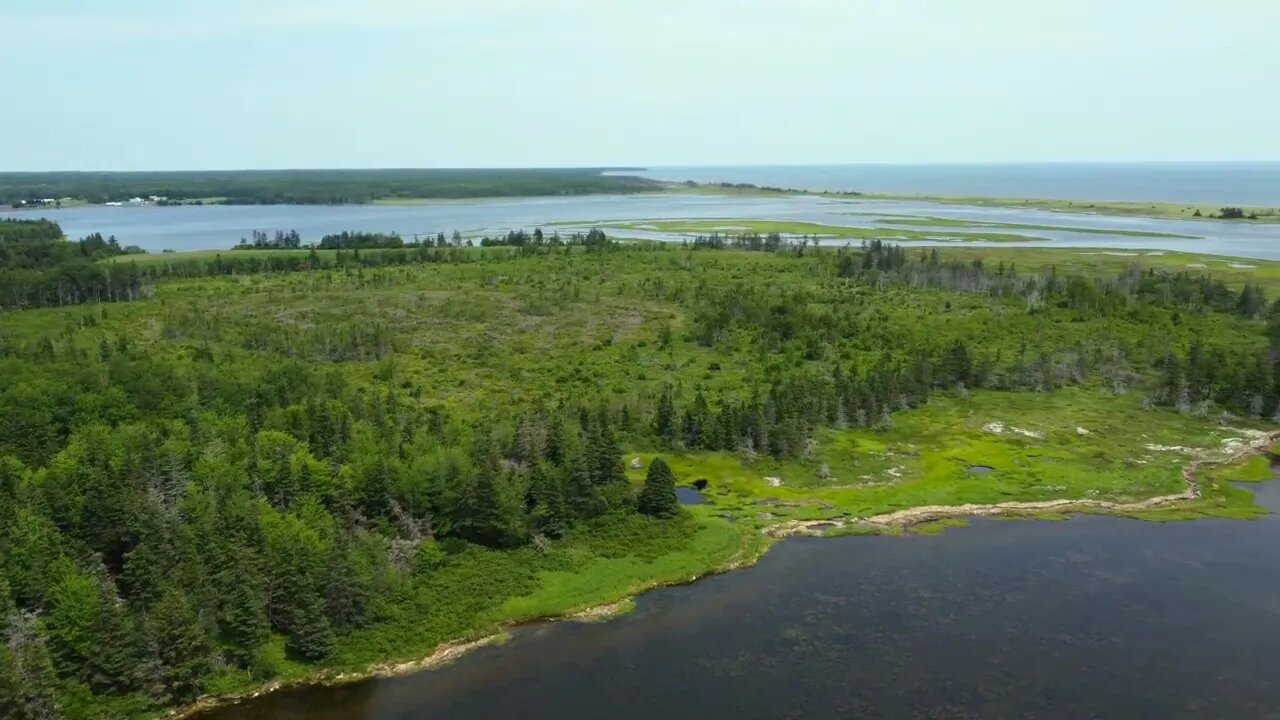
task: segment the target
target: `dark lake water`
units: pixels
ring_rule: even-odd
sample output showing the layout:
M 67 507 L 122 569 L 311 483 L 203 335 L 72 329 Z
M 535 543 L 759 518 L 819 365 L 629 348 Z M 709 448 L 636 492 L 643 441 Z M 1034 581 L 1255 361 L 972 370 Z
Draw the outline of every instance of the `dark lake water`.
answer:
M 753 568 L 643 595 L 632 615 L 601 624 L 549 623 L 521 629 L 505 646 L 484 648 L 441 670 L 332 689 L 310 689 L 274 695 L 209 715 L 204 720 L 396 720 L 517 718 L 557 720 L 683 718 L 702 720 L 900 718 L 942 719 L 963 718 L 1280 718 L 1280 520 L 1273 516 L 1252 522 L 1212 520 L 1166 525 L 1103 517 L 1080 517 L 1062 522 L 985 520 L 935 537 L 798 539 L 784 541 Z M 1280 508 L 1280 482 L 1257 487 L 1262 504 Z

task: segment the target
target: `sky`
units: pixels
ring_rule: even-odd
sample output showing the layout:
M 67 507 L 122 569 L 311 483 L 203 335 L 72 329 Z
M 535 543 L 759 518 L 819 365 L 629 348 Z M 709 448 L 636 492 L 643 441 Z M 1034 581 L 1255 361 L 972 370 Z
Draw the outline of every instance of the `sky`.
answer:
M 0 171 L 385 167 L 633 166 L 942 162 L 1280 160 L 1280 2 L 1268 0 L 533 0 L 0 0 L 0 63 L 6 77 L 0 95 Z

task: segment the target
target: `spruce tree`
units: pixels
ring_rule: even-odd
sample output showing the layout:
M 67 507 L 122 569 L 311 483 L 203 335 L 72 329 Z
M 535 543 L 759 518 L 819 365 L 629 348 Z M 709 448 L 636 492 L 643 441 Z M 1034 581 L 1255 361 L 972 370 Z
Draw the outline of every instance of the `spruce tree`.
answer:
M 293 656 L 302 660 L 313 662 L 322 660 L 331 654 L 335 640 L 333 630 L 325 611 L 324 603 L 318 593 L 309 590 L 302 592 L 293 607 L 291 629 L 287 642 L 286 649 Z
M 259 646 L 268 638 L 269 626 L 266 610 L 266 595 L 261 589 L 260 578 L 246 558 L 247 551 L 239 547 L 233 547 L 229 554 L 232 559 L 224 568 L 218 583 L 221 603 L 218 618 L 219 627 L 227 646 L 226 655 L 242 667 L 249 667 Z
M 159 662 L 159 682 L 169 701 L 184 702 L 198 696 L 204 678 L 213 670 L 213 645 L 204 628 L 200 623 L 186 596 L 176 588 L 170 588 L 158 600 L 150 616 L 151 631 L 155 640 Z
M 530 491 L 532 511 L 532 519 L 538 532 L 550 537 L 557 538 L 562 536 L 569 530 L 569 514 L 564 489 L 556 472 L 546 464 L 540 463 L 534 468 L 531 480 Z
M 639 496 L 639 510 L 646 515 L 662 518 L 669 518 L 678 514 L 680 509 L 675 490 L 676 477 L 663 458 L 655 458 L 649 466 L 644 485 Z
M 360 571 L 345 535 L 340 534 L 331 544 L 325 558 L 322 579 L 322 587 L 327 615 L 332 626 L 339 631 L 362 625 L 373 593 L 370 579 Z
M 654 432 L 668 447 L 676 436 L 676 422 L 674 406 L 670 388 L 666 387 L 660 395 L 655 414 L 654 423 Z
M 567 489 L 568 501 L 575 516 L 580 519 L 588 519 L 598 516 L 603 510 L 603 503 L 598 489 L 592 481 L 592 473 L 586 456 L 581 452 L 576 452 L 568 459 L 567 480 Z
M 497 486 L 496 467 L 491 465 L 480 469 L 469 491 L 464 496 L 457 528 L 459 534 L 469 541 L 492 547 L 502 547 L 508 543 L 509 536 L 505 527 L 500 499 Z

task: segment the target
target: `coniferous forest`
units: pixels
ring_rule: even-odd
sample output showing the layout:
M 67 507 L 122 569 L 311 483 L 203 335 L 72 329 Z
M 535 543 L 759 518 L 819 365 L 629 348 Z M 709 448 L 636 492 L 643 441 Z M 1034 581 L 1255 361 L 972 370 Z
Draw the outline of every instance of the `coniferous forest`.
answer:
M 752 557 L 762 548 L 761 527 L 788 517 L 858 516 L 926 502 L 985 502 L 991 497 L 1141 497 L 1181 483 L 1177 465 L 1123 465 L 1146 445 L 1204 436 L 1223 423 L 1261 427 L 1280 413 L 1275 360 L 1280 342 L 1280 306 L 1261 285 L 1131 264 L 1098 274 L 1020 269 L 1015 262 L 881 243 L 829 249 L 776 236 L 713 236 L 679 246 L 616 242 L 597 230 L 583 237 L 519 231 L 467 245 L 455 234 L 411 245 L 394 236 L 343 232 L 310 249 L 282 234 L 279 252 L 142 257 L 99 235 L 69 242 L 52 222 L 0 222 L 0 685 L 0 717 L 19 719 L 140 717 L 211 694 L 240 692 L 272 680 L 425 655 L 440 643 L 482 635 L 503 623 L 563 613 Z M 1059 414 L 1072 419 L 1050 470 L 1028 460 L 985 486 L 935 468 L 915 478 L 899 471 L 915 457 L 968 442 L 990 418 L 1020 423 Z M 707 506 L 682 508 L 675 489 L 699 480 L 713 497 Z M 1028 431 L 998 447 L 1022 453 L 1038 433 Z M 916 437 L 926 425 L 939 433 L 936 448 Z

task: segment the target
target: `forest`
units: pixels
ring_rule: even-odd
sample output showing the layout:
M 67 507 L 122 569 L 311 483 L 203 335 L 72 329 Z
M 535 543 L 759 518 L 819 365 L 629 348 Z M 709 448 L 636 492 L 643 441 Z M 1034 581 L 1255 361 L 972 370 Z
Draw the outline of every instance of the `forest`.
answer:
M 18 207 L 28 203 L 66 199 L 91 203 L 126 202 L 134 198 L 163 198 L 165 203 L 188 201 L 221 204 L 362 204 L 379 200 L 588 194 L 641 192 L 660 189 L 662 184 L 639 177 L 606 173 L 606 168 L 574 169 L 440 169 L 201 171 L 167 172 L 54 172 L 32 173 L 0 172 L 0 204 Z
M 714 236 L 676 245 L 614 242 L 598 230 L 572 237 L 519 229 L 469 248 L 443 236 L 411 245 L 391 236 L 343 232 L 310 249 L 262 235 L 267 251 L 134 259 L 109 238 L 68 242 L 51 223 L 0 224 L 0 560 L 0 703 L 5 718 L 143 718 L 209 694 L 241 692 L 270 681 L 424 655 L 437 645 L 518 621 L 617 600 L 638 588 L 687 578 L 759 553 L 762 527 L 784 518 L 863 514 L 932 502 L 975 502 L 995 497 L 1136 497 L 1180 484 L 1179 460 L 1127 462 L 1155 446 L 1215 441 L 1224 423 L 1258 428 L 1280 413 L 1280 306 L 1259 283 L 1228 283 L 1204 273 L 1129 266 L 1114 274 L 1019 270 L 1015 263 L 878 242 L 831 249 L 777 236 Z M 1017 458 L 984 486 L 965 475 L 957 447 Z M 674 488 L 699 480 L 714 493 L 705 506 L 681 507 Z M 991 418 L 1046 427 L 1007 438 L 977 429 Z M 1223 488 L 1205 503 L 1234 498 Z

